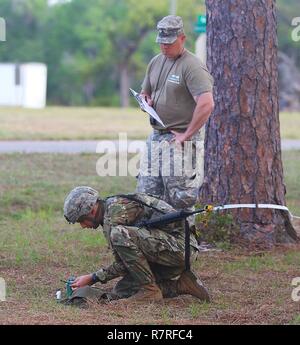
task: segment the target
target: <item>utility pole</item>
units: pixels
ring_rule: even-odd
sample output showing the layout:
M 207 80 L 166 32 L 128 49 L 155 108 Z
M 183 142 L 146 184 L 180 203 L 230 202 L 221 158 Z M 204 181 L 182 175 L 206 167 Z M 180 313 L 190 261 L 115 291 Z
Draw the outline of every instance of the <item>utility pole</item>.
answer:
M 170 14 L 172 15 L 176 15 L 177 7 L 177 0 L 170 0 Z

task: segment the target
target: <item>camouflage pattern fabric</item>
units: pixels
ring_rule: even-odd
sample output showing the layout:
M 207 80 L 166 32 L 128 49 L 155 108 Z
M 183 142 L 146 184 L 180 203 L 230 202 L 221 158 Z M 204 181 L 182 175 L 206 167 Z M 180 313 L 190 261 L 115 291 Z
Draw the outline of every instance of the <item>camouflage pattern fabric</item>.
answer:
M 194 135 L 186 145 L 186 151 L 171 141 L 175 136 L 169 132 L 162 134 L 158 130 L 154 130 L 147 140 L 147 148 L 141 160 L 140 170 L 136 190 L 139 193 L 143 193 L 150 194 L 162 199 L 171 205 L 176 209 L 186 209 L 194 206 L 197 200 L 200 188 L 203 182 L 204 174 L 204 131 L 202 130 Z M 178 176 L 179 171 L 182 171 L 182 175 Z
M 154 282 L 160 283 L 167 296 L 172 295 L 172 288 L 175 284 L 171 280 L 179 276 L 185 268 L 184 255 L 184 230 L 182 221 L 166 225 L 160 228 L 150 230 L 133 226 L 138 220 L 150 219 L 159 215 L 157 211 L 143 205 L 138 202 L 123 197 L 118 196 L 109 198 L 105 202 L 105 209 L 103 229 L 106 238 L 111 247 L 116 261 L 108 267 L 100 269 L 96 274 L 102 283 L 121 276 L 123 278 L 118 282 L 113 291 L 119 298 L 128 297 L 139 290 L 140 286 Z M 165 213 L 175 210 L 165 202 L 149 195 L 139 193 L 131 195 L 143 202 L 153 206 Z M 198 246 L 195 237 L 191 234 L 191 262 L 195 260 Z
M 160 20 L 157 25 L 158 34 L 156 40 L 157 43 L 164 44 L 170 44 L 174 43 L 177 38 L 179 34 L 183 33 L 183 22 L 181 17 L 173 15 L 169 15 Z
M 168 15 L 160 20 L 157 25 L 157 29 L 174 30 L 182 30 L 183 28 L 183 22 L 181 17 L 180 16 L 172 15 Z
M 85 186 L 80 186 L 73 189 L 65 199 L 64 208 L 64 215 L 68 222 L 73 224 L 77 221 L 79 217 L 87 215 L 91 211 L 97 200 L 99 195 L 97 191 L 91 187 Z

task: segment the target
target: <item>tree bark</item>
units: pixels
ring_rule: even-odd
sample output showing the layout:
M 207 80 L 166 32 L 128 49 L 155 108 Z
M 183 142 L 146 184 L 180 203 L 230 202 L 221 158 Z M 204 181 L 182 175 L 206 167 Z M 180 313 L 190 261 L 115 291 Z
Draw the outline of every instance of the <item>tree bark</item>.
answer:
M 285 186 L 283 182 L 283 169 L 281 157 L 281 147 L 279 125 L 276 16 L 275 0 L 230 0 L 226 1 L 206 0 L 207 10 L 207 30 L 208 66 L 215 79 L 214 93 L 215 109 L 207 125 L 205 145 L 205 177 L 199 198 L 206 203 L 220 204 L 241 203 L 261 203 L 285 205 Z M 231 211 L 240 228 L 241 235 L 248 241 L 270 247 L 278 242 L 294 242 L 298 237 L 289 220 L 288 214 L 283 211 L 264 209 L 237 209 Z

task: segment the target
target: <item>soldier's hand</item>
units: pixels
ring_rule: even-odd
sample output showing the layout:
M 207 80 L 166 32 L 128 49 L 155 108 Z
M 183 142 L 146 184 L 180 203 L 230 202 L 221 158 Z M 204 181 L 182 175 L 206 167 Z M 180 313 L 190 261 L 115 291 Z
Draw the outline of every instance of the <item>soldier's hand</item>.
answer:
M 72 282 L 71 287 L 74 291 L 75 290 L 82 287 L 93 284 L 92 283 L 92 274 L 87 274 L 89 275 L 85 275 L 77 277 L 73 283 Z
M 153 104 L 153 101 L 149 95 L 144 93 L 139 94 L 141 95 L 148 104 L 150 106 L 154 105 Z
M 179 144 L 182 145 L 184 144 L 184 141 L 188 140 L 185 134 L 185 133 L 178 132 L 173 130 L 170 131 L 174 134 L 174 136 L 171 140 L 171 142 L 174 142 Z

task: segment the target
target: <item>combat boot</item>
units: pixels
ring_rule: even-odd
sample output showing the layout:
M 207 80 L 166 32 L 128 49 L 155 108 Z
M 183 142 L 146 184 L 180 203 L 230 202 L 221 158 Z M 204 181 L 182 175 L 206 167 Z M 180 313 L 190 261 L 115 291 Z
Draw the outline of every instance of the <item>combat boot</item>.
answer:
M 122 303 L 141 302 L 150 302 L 161 301 L 163 298 L 162 292 L 156 283 L 150 283 L 152 284 L 143 285 L 137 293 L 132 296 L 128 298 L 117 301 L 116 302 L 122 301 Z
M 198 298 L 201 300 L 208 302 L 210 301 L 210 298 L 207 290 L 203 285 L 199 278 L 191 271 L 184 271 L 181 275 L 179 279 L 177 281 L 177 292 L 179 295 L 184 294 L 188 294 Z

